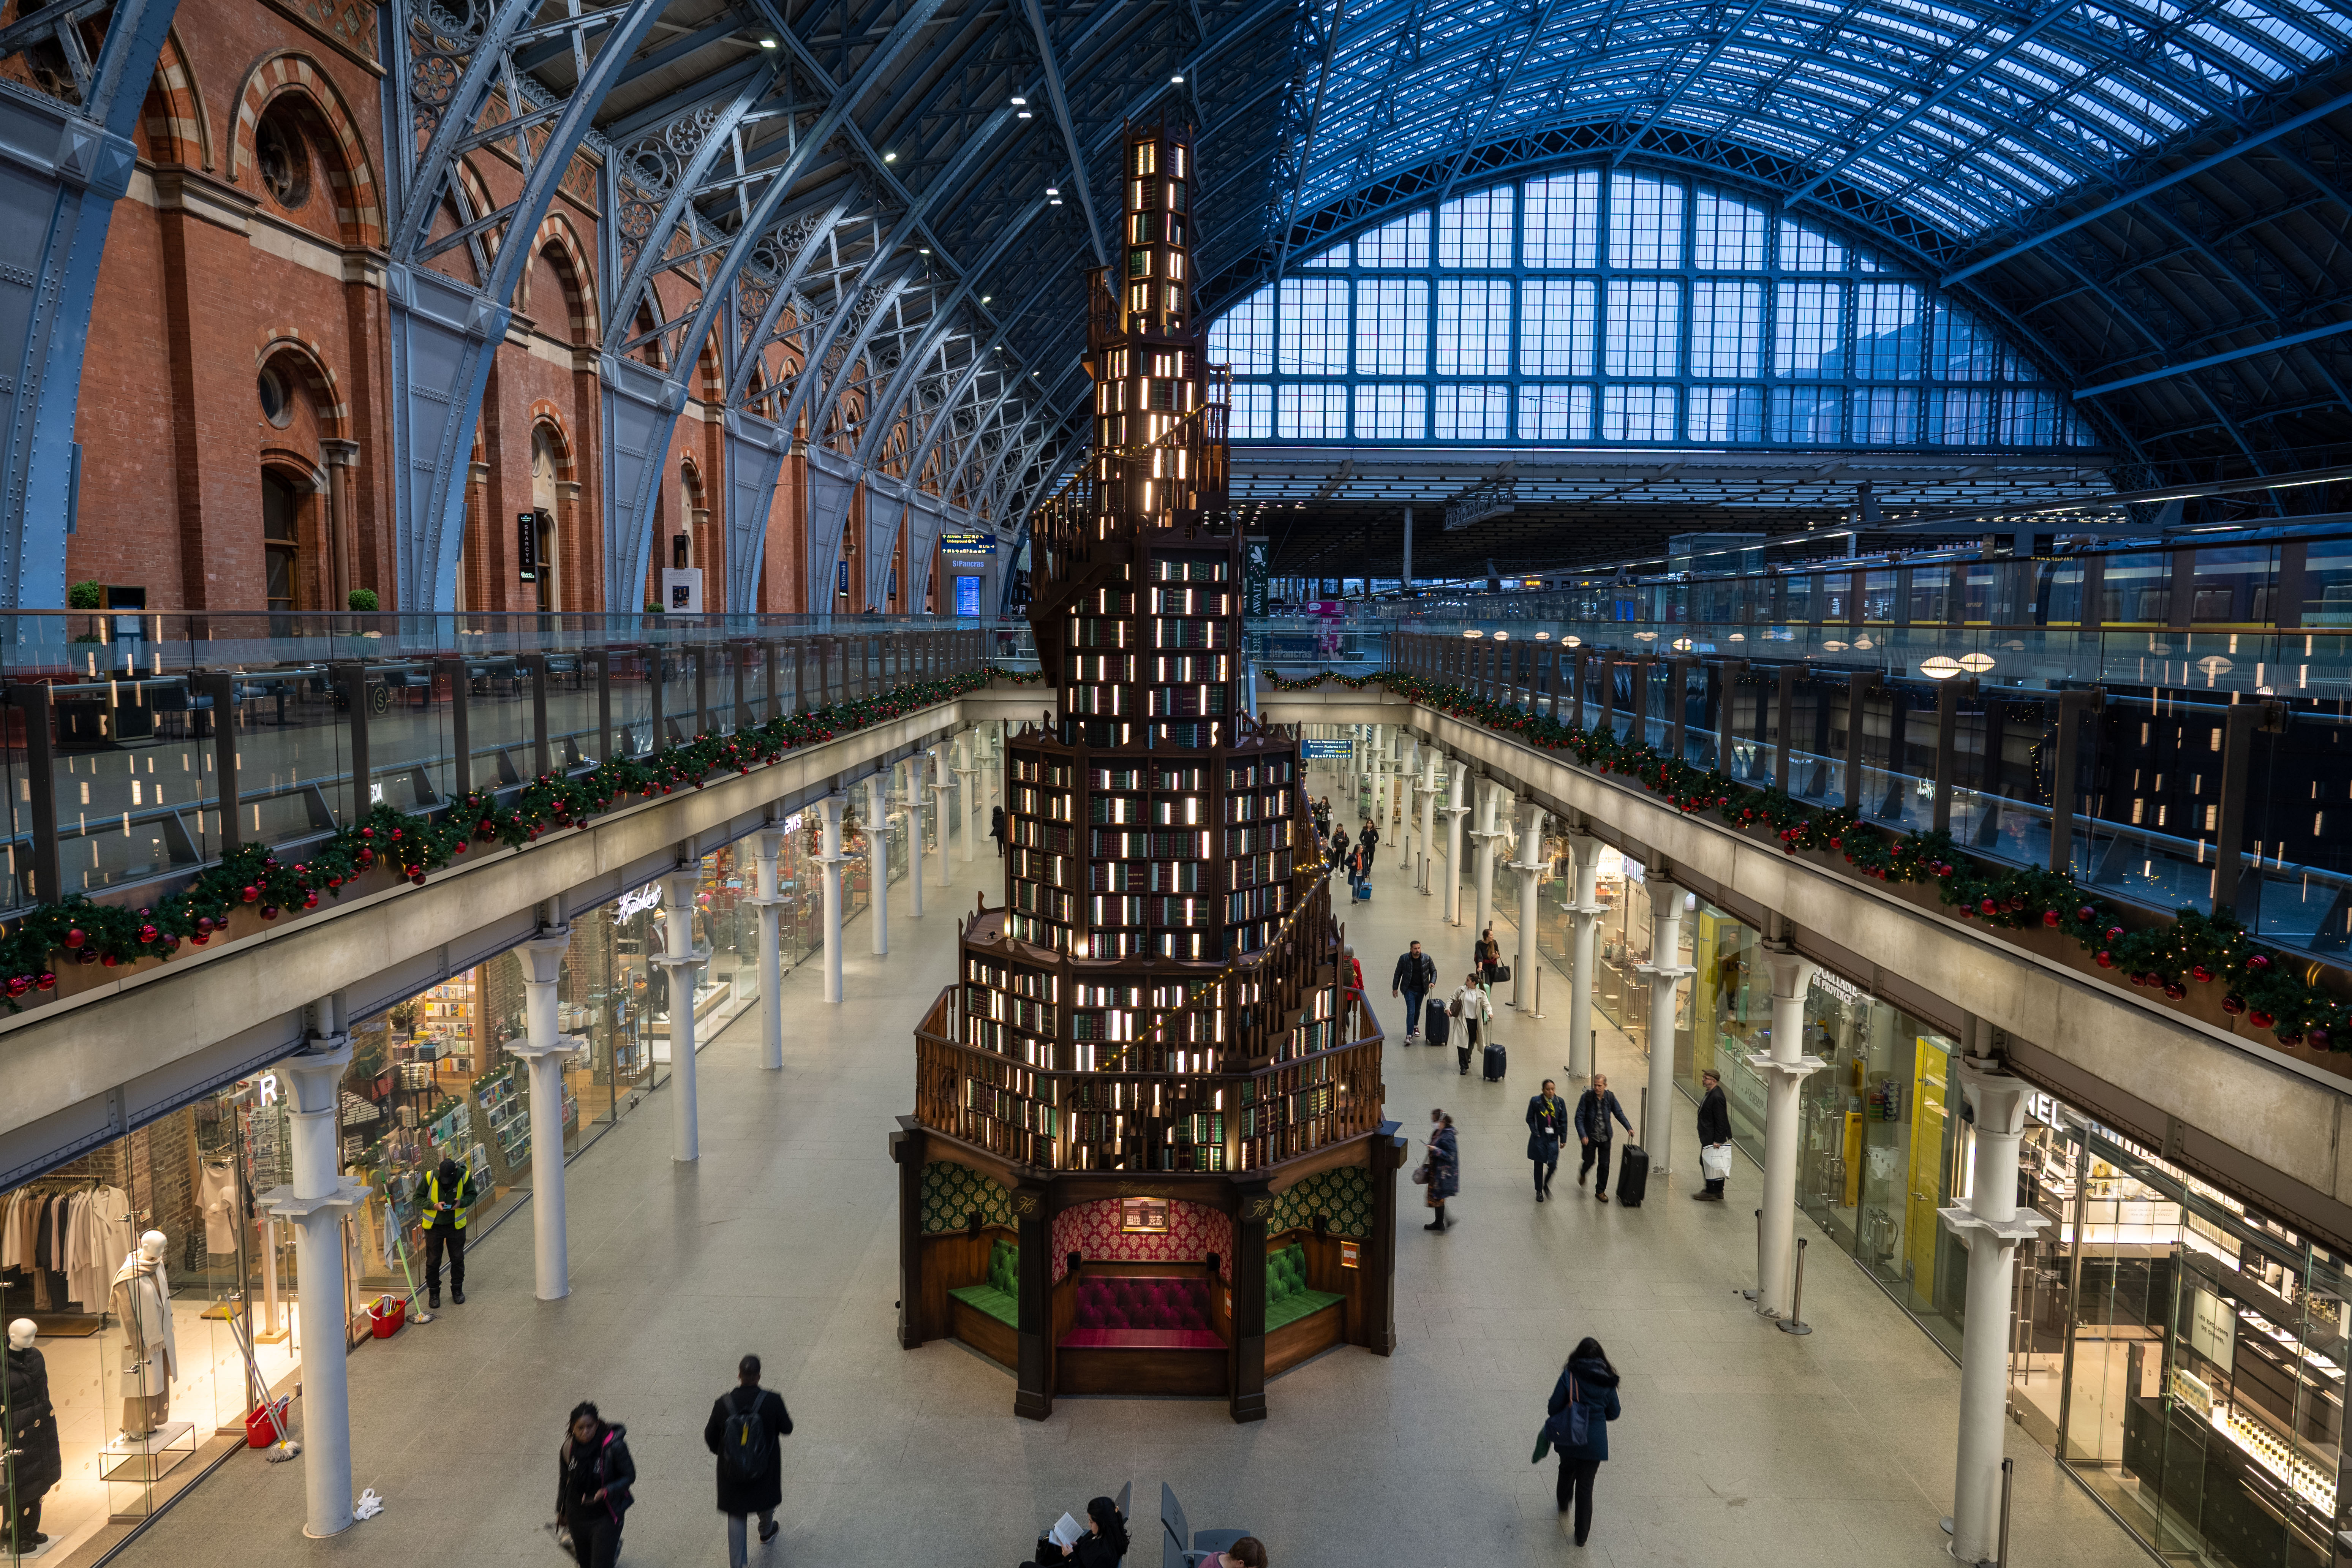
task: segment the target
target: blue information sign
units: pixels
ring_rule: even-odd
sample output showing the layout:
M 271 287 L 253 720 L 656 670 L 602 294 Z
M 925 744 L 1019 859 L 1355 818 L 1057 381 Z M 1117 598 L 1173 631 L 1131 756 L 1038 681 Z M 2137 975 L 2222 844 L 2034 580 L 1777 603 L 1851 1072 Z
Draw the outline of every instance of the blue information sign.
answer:
M 1344 739 L 1308 739 L 1301 742 L 1302 756 L 1307 759 L 1347 758 L 1352 755 L 1353 742 Z

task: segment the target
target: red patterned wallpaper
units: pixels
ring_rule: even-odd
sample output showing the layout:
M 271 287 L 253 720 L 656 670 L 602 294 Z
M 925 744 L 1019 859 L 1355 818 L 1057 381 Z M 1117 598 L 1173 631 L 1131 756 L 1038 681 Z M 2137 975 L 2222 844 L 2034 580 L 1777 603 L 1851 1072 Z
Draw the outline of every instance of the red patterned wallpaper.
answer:
M 1053 1233 L 1054 1279 L 1057 1282 L 1066 1275 L 1066 1257 L 1075 1250 L 1087 1261 L 1199 1262 L 1213 1251 L 1219 1258 L 1221 1276 L 1230 1280 L 1234 1239 L 1232 1218 L 1220 1210 L 1180 1200 L 1171 1200 L 1169 1235 L 1126 1234 L 1119 1229 L 1118 1200 L 1099 1200 L 1066 1210 L 1055 1216 Z

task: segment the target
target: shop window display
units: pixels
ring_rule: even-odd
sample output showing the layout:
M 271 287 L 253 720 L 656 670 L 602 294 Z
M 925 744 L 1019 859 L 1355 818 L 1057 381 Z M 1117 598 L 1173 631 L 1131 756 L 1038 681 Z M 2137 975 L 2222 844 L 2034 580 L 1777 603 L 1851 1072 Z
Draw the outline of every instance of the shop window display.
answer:
M 12 1563 L 45 1534 L 44 1557 L 61 1558 L 110 1530 L 120 1534 L 203 1471 L 203 1458 L 245 1438 L 245 1421 L 263 1389 L 289 1390 L 300 1356 L 292 1308 L 292 1236 L 258 1210 L 256 1197 L 286 1182 L 287 1101 L 278 1071 L 248 1076 L 0 1194 L 0 1323 L 9 1324 L 8 1429 L 21 1440 L 0 1464 L 0 1563 Z

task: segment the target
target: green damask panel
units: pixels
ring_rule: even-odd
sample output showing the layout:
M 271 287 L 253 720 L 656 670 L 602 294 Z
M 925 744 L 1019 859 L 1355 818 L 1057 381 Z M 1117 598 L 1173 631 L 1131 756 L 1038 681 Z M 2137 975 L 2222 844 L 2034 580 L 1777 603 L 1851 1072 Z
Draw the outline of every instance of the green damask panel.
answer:
M 984 1224 L 1013 1227 L 1014 1220 L 1010 1205 L 1010 1189 L 967 1166 L 950 1162 L 929 1162 L 922 1170 L 921 1229 L 926 1234 L 938 1234 L 964 1229 L 971 1210 L 980 1208 Z
M 1367 1238 L 1371 1233 L 1373 1213 L 1372 1194 L 1366 1172 L 1361 1166 L 1342 1166 L 1312 1175 L 1274 1199 L 1274 1208 L 1266 1222 L 1269 1236 L 1295 1228 L 1311 1229 L 1317 1212 L 1325 1213 L 1331 1234 L 1354 1238 Z

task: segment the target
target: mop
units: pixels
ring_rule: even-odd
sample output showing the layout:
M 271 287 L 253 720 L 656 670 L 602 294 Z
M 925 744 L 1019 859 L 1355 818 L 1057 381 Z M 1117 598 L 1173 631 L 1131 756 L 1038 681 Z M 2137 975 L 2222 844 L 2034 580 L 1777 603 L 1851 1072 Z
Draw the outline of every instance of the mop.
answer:
M 260 1410 L 266 1414 L 278 1439 L 266 1456 L 268 1463 L 281 1463 L 295 1458 L 300 1451 L 299 1443 L 291 1437 L 284 1426 L 282 1403 L 272 1398 L 266 1381 L 260 1373 L 247 1329 L 244 1313 L 240 1310 L 227 1319 L 247 1368 L 249 1393 L 256 1400 Z

